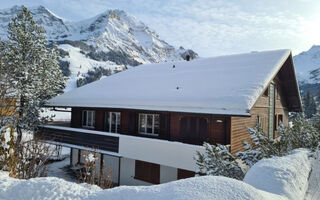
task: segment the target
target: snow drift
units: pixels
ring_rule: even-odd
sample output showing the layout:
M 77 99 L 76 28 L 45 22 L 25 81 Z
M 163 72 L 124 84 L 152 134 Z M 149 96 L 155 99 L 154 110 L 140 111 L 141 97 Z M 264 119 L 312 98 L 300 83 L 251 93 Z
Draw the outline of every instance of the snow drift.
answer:
M 311 168 L 311 163 L 308 158 L 308 150 L 295 150 L 292 154 L 284 157 L 276 157 L 268 159 L 263 159 L 254 165 L 247 173 L 243 181 L 261 190 L 276 194 L 281 195 L 294 200 L 304 199 L 305 194 L 307 190 L 308 184 L 308 178 Z
M 0 172 L 0 199 L 12 200 L 29 199 L 48 199 L 46 200 L 61 199 L 110 200 L 128 199 L 135 200 L 142 199 L 165 200 L 169 199 L 176 200 L 189 200 L 216 199 L 220 200 L 235 199 L 239 200 L 244 199 L 249 200 L 260 199 L 258 200 L 270 199 L 274 200 L 291 199 L 299 199 L 303 198 L 307 185 L 308 176 L 310 171 L 310 162 L 308 159 L 308 151 L 295 151 L 292 155 L 280 158 L 263 159 L 251 168 L 245 178 L 245 182 L 225 177 L 209 176 L 198 177 L 181 180 L 159 185 L 149 186 L 123 186 L 111 189 L 103 190 L 95 186 L 90 186 L 68 182 L 62 179 L 52 177 L 23 180 L 14 179 L 9 177 L 7 172 Z

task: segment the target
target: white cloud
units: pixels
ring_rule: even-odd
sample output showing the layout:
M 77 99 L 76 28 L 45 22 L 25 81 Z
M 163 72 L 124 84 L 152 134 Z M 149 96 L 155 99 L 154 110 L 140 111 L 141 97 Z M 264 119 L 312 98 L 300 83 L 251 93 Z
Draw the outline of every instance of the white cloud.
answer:
M 320 42 L 320 28 L 315 28 L 319 26 L 320 18 L 318 12 L 320 9 L 320 2 L 309 0 L 261 0 L 257 1 L 251 0 L 230 0 L 226 1 L 220 0 L 156 0 L 152 1 L 146 0 L 111 0 L 107 1 L 103 0 L 57 0 L 53 1 L 49 0 L 35 0 L 31 1 L 13 0 L 9 1 L 1 0 L 1 8 L 10 7 L 16 4 L 24 4 L 28 6 L 32 6 L 41 4 L 45 6 L 61 17 L 72 20 L 79 20 L 94 16 L 108 9 L 121 9 L 128 12 L 144 22 L 157 32 L 165 40 L 171 44 L 178 46 L 182 45 L 187 48 L 192 48 L 202 56 L 210 56 L 260 50 L 284 48 L 289 48 L 293 50 L 295 54 L 307 49 L 312 45 Z

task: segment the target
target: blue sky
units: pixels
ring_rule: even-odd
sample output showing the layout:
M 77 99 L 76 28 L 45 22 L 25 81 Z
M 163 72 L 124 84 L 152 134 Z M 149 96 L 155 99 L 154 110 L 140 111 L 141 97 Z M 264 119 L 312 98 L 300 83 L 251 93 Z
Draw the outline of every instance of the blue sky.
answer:
M 316 0 L 208 0 L 131 0 L 23 0 L 0 0 L 0 8 L 8 8 L 14 5 L 20 5 L 33 6 L 42 5 L 46 7 L 62 18 L 69 20 L 76 21 L 94 16 L 108 9 L 122 9 L 133 15 L 142 21 L 158 33 L 162 39 L 177 47 L 182 46 L 193 49 L 204 57 L 245 52 L 287 48 L 292 49 L 294 54 L 307 50 L 314 44 L 320 44 L 320 1 Z

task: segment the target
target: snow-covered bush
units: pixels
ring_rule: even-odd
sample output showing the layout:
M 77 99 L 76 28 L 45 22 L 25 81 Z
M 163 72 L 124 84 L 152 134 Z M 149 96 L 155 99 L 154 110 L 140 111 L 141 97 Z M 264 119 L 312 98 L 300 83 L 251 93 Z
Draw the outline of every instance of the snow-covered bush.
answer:
M 281 127 L 279 131 L 280 139 L 280 143 L 282 151 L 287 152 L 287 153 L 294 149 L 301 148 L 305 148 L 309 149 L 313 151 L 318 147 L 320 140 L 320 131 L 317 127 L 320 125 L 316 123 L 310 119 L 306 119 L 303 115 L 298 115 L 293 119 L 292 126 L 290 127 Z M 317 118 L 313 118 L 314 121 Z
M 266 133 L 265 134 L 259 125 L 258 123 L 254 128 L 249 128 L 247 129 L 250 134 L 251 141 L 244 141 L 244 147 L 245 151 L 236 153 L 235 156 L 241 160 L 247 165 L 251 167 L 254 164 L 263 158 L 269 158 L 273 156 L 282 156 L 284 152 L 282 150 L 280 147 L 279 139 L 273 139 L 268 137 Z
M 258 125 L 254 128 L 248 128 L 251 137 L 251 141 L 244 141 L 244 148 L 246 151 L 237 153 L 236 157 L 242 160 L 246 164 L 251 167 L 255 163 L 263 158 L 269 158 L 273 156 L 281 156 L 286 155 L 295 149 L 301 148 L 305 148 L 314 151 L 318 147 L 320 140 L 319 119 L 314 116 L 313 121 L 311 119 L 307 119 L 302 115 L 295 115 L 292 122 L 292 126 L 288 127 L 284 127 L 281 123 L 278 130 L 279 137 L 274 139 L 267 137 L 267 133 L 266 135 Z
M 39 139 L 31 137 L 31 139 L 24 140 L 17 144 L 15 142 L 15 136 L 12 128 L 10 131 L 10 139 L 7 143 L 5 150 L 5 155 L 6 159 L 4 169 L 8 171 L 10 176 L 16 178 L 23 179 L 27 179 L 46 176 L 47 169 L 46 165 L 52 156 L 57 154 L 55 149 L 50 145 L 42 142 Z
M 195 158 L 200 171 L 199 170 L 198 174 L 203 175 L 203 174 L 208 175 L 224 176 L 237 179 L 242 180 L 244 176 L 244 174 L 236 159 L 230 152 L 227 146 L 218 144 L 216 145 L 212 145 L 208 143 L 204 143 L 203 145 L 205 148 L 205 153 L 203 153 L 197 152 L 197 156 Z

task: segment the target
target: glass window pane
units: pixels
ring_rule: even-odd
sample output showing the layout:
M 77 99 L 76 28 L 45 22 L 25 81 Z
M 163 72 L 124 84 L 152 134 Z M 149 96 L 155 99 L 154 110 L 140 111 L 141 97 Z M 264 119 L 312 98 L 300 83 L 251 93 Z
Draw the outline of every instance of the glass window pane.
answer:
M 159 134 L 160 130 L 160 119 L 159 115 L 154 115 L 154 134 Z
M 104 130 L 108 132 L 109 132 L 110 128 L 109 123 L 109 112 L 107 112 L 105 113 L 104 124 Z
M 116 113 L 112 112 L 111 113 L 111 132 L 115 133 L 116 131 Z
M 92 125 L 94 128 L 95 124 L 95 111 L 91 111 L 92 113 Z
M 154 133 L 152 132 L 153 126 L 153 115 L 147 115 L 147 133 Z
M 87 111 L 83 111 L 82 121 L 82 125 L 85 126 L 87 125 L 86 121 L 87 123 Z
M 119 133 L 120 131 L 120 125 L 121 117 L 120 113 L 116 113 L 117 119 L 116 127 L 117 125 L 116 130 L 116 132 Z
M 90 111 L 88 111 L 88 116 L 87 120 L 88 118 L 87 122 L 87 126 L 92 126 L 92 112 Z
M 144 114 L 140 114 L 139 117 L 139 123 L 140 121 L 139 129 L 140 133 L 145 133 L 146 131 L 145 132 L 146 125 L 146 121 L 145 120 L 146 116 Z

